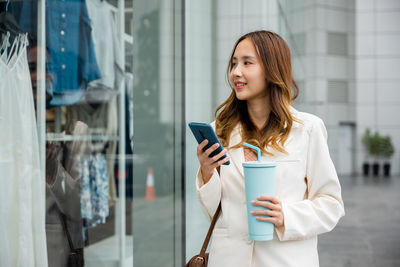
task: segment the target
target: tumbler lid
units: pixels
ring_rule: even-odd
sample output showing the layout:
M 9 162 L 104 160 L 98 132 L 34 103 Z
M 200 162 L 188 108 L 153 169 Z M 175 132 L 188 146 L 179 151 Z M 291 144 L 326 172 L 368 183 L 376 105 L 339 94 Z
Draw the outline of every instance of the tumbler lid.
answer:
M 276 167 L 276 163 L 271 161 L 250 161 L 248 162 L 243 162 L 242 165 L 244 167 L 256 168 L 261 167 Z

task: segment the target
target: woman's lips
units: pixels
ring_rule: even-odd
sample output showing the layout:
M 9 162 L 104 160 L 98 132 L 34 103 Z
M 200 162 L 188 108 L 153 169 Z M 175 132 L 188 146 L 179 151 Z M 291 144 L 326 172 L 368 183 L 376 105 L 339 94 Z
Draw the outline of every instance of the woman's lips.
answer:
M 237 90 L 242 89 L 243 89 L 246 84 L 247 83 L 241 82 L 236 82 L 234 83 L 235 89 L 239 89 Z

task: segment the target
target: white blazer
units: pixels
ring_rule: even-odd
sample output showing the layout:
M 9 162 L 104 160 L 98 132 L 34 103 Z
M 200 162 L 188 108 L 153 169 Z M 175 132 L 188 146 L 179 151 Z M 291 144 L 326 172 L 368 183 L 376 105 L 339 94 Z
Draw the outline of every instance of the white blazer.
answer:
M 338 177 L 329 154 L 326 129 L 322 120 L 313 115 L 297 111 L 291 107 L 292 114 L 302 122 L 294 122 L 292 129 L 284 147 L 288 154 L 274 152 L 275 156 L 263 155 L 262 159 L 267 161 L 288 160 L 287 162 L 277 162 L 275 196 L 281 200 L 284 217 L 284 227 L 275 228 L 274 239 L 270 241 L 249 241 L 243 167 L 244 157 L 243 148 L 227 149 L 231 159 L 231 165 L 221 165 L 220 176 L 216 170 L 209 182 L 204 185 L 200 171 L 197 175 L 196 185 L 199 198 L 206 215 L 211 220 L 221 200 L 222 206 L 222 211 L 215 228 L 213 234 L 209 258 L 209 267 L 220 267 L 224 266 L 237 267 L 274 267 L 285 266 L 308 267 L 319 266 L 317 247 L 317 235 L 332 230 L 344 213 L 344 209 Z M 231 146 L 241 142 L 240 125 L 232 132 L 230 142 Z M 215 128 L 215 121 L 211 124 Z

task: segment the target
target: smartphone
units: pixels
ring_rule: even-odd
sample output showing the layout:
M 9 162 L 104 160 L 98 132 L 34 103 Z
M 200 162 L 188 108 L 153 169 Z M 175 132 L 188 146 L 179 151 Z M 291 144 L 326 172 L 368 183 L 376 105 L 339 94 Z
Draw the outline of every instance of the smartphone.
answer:
M 203 148 L 203 152 L 204 151 L 216 143 L 218 143 L 219 147 L 209 155 L 209 157 L 213 157 L 219 153 L 223 150 L 223 148 L 221 144 L 218 139 L 218 138 L 210 124 L 194 122 L 190 122 L 189 125 L 190 128 L 198 143 L 200 144 L 204 139 L 208 139 L 208 144 Z M 223 163 L 223 165 L 229 165 L 231 161 L 226 161 L 228 162 Z M 226 156 L 227 155 L 223 155 L 218 161 L 225 158 Z

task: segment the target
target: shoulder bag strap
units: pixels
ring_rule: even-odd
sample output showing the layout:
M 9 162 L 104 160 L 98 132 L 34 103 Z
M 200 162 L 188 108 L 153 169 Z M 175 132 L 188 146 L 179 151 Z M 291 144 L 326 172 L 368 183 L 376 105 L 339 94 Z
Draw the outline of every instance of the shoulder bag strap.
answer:
M 204 257 L 206 253 L 206 250 L 208 246 L 212 233 L 219 215 L 221 211 L 221 202 L 220 202 L 218 207 L 214 215 L 211 223 L 206 237 L 204 241 L 200 252 L 200 256 Z
M 70 234 L 68 230 L 68 229 L 65 216 L 64 214 L 60 212 L 61 213 L 59 213 L 63 228 L 68 240 L 69 245 L 71 253 L 75 251 Z

